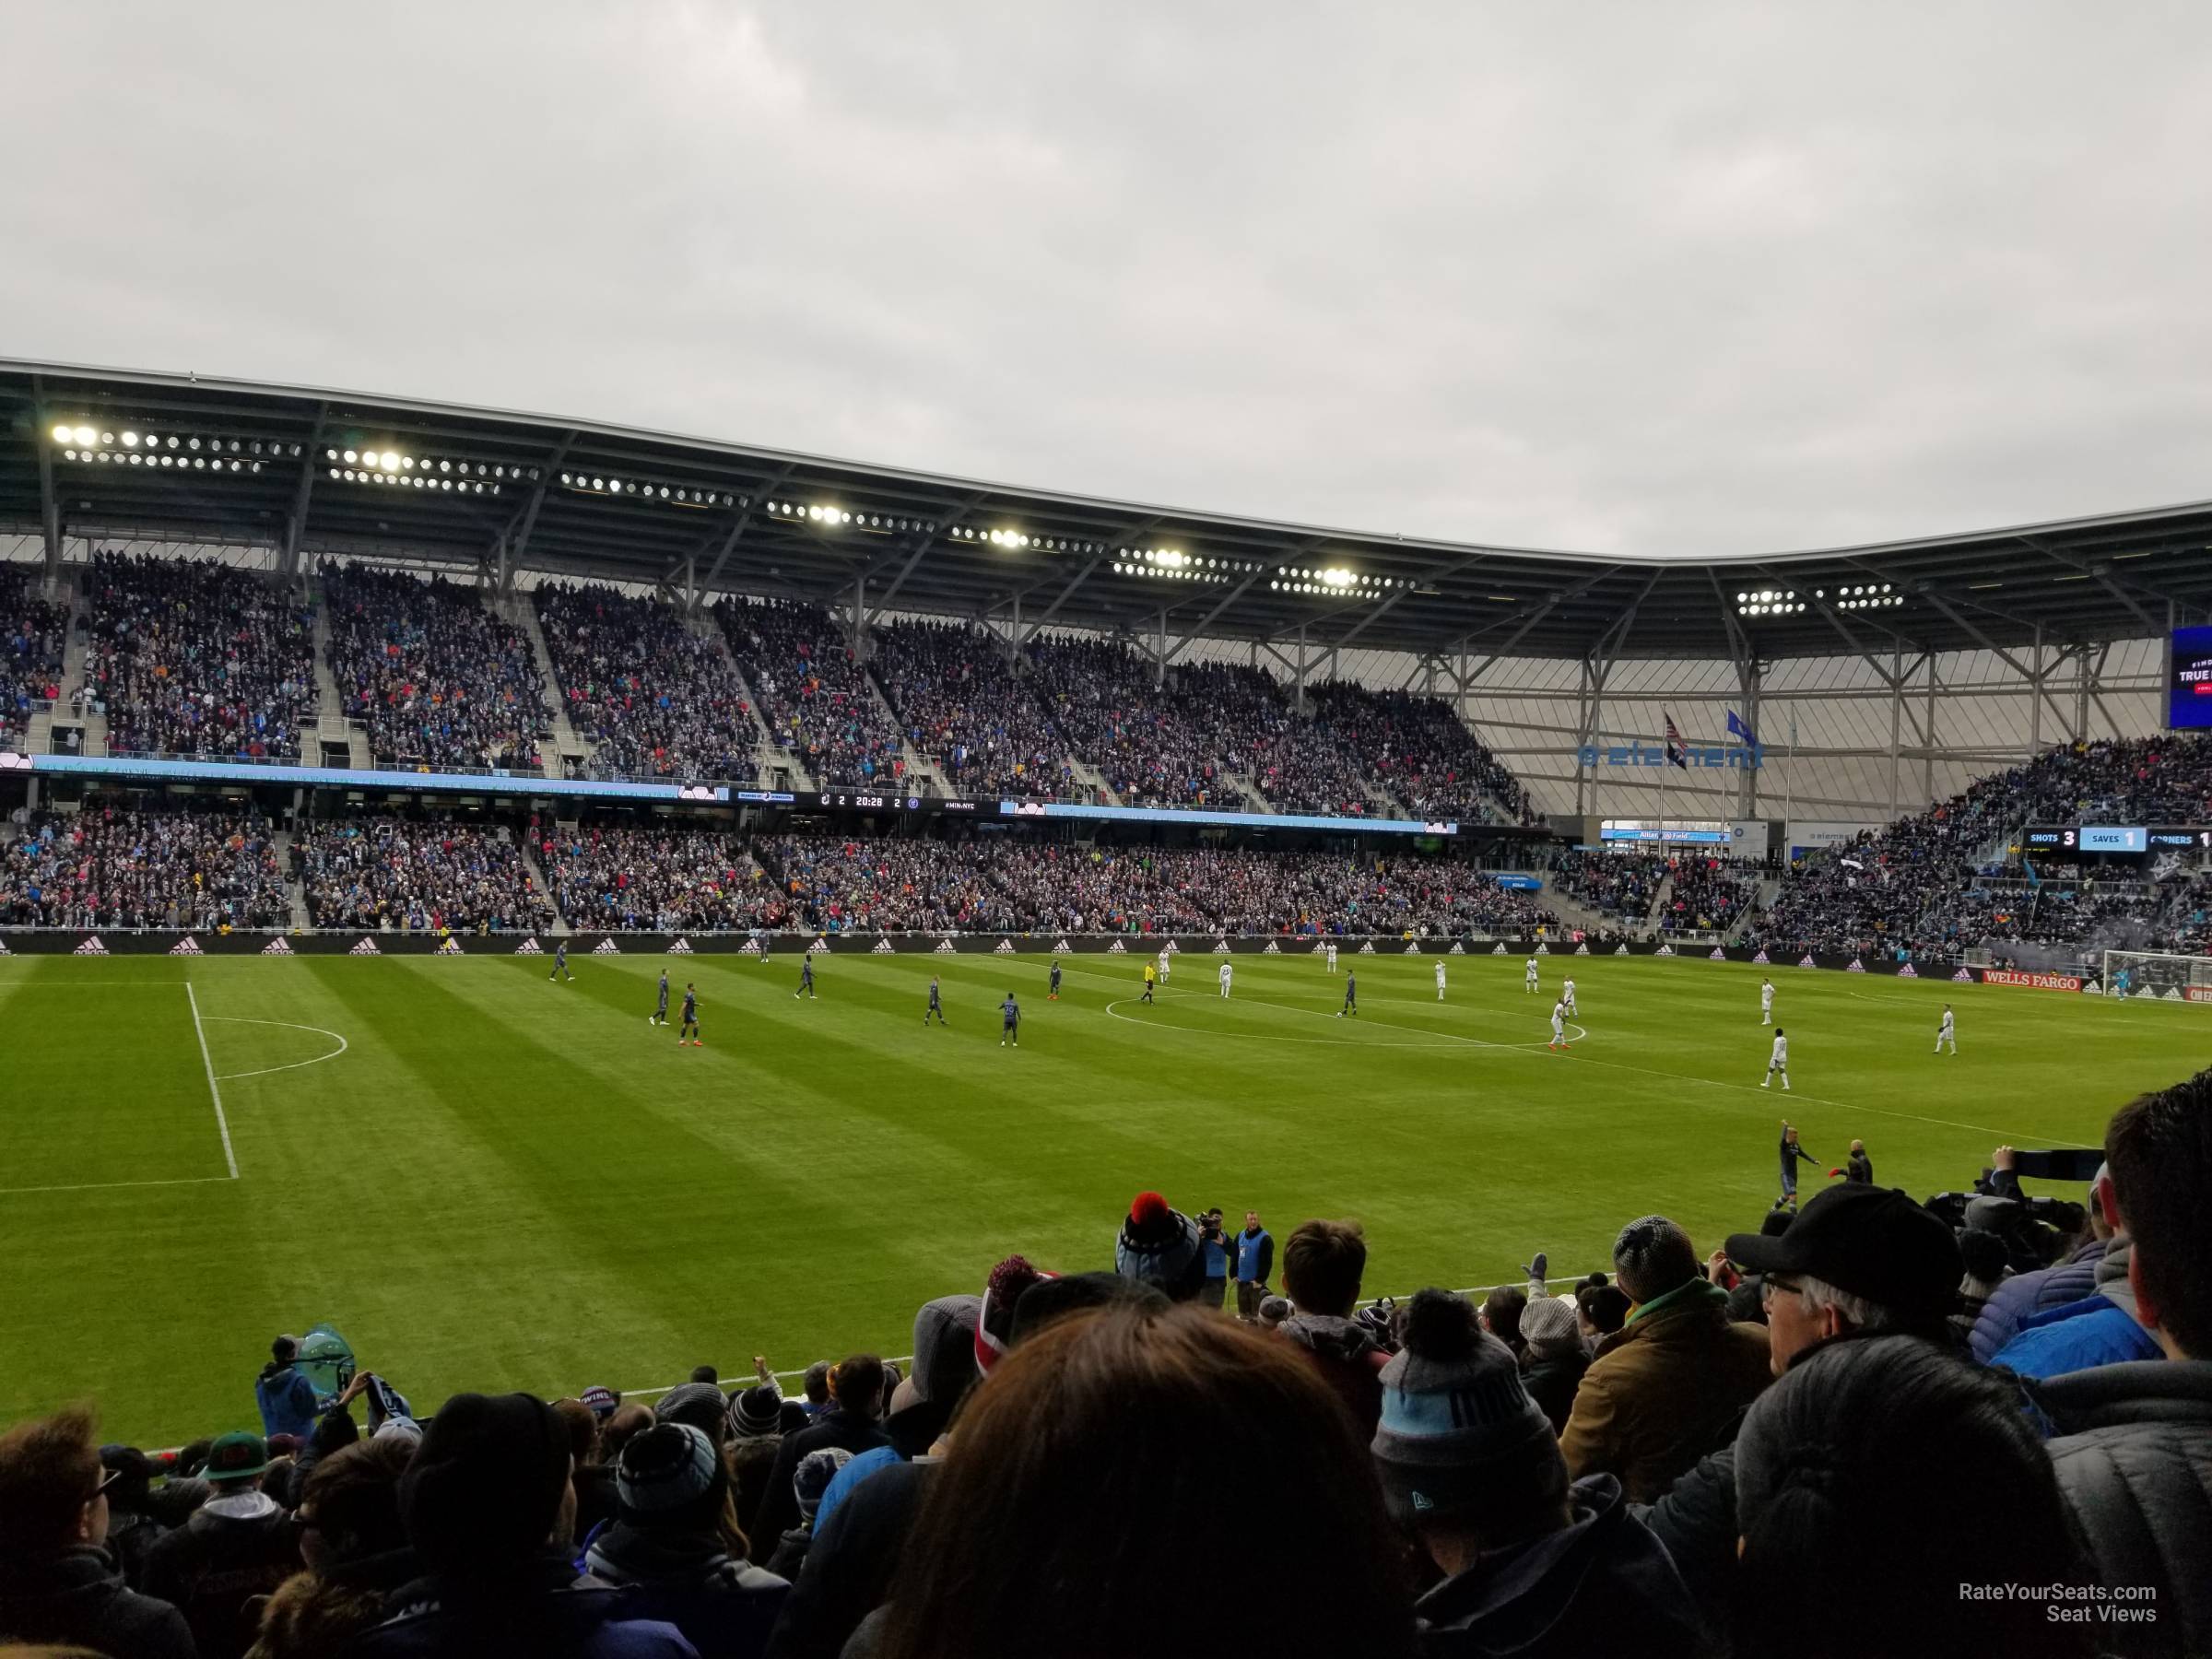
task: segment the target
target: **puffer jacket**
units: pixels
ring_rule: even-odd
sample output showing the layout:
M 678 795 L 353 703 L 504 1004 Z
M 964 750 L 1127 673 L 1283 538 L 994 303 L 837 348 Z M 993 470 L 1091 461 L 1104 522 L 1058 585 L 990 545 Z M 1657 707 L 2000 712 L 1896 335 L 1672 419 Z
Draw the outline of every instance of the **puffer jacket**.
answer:
M 2096 1265 L 2096 1294 L 2028 1318 L 2021 1332 L 1994 1356 L 1991 1364 L 2030 1379 L 2048 1379 L 2098 1366 L 2153 1359 L 2159 1356 L 2159 1346 L 2136 1317 L 2136 1298 L 2127 1275 L 2133 1246 L 2118 1237 Z
M 1382 1395 L 1380 1373 L 1389 1359 L 1364 1327 L 1350 1319 L 1323 1314 L 1300 1312 L 1282 1322 L 1278 1334 L 1298 1347 L 1319 1377 L 1346 1406 L 1364 1440 L 1372 1436 L 1379 1423 Z
M 1649 1503 L 1720 1441 L 1739 1411 L 1772 1382 L 1767 1329 L 1726 1319 L 1726 1292 L 1699 1278 L 1639 1308 L 1623 1329 L 1606 1338 L 1579 1386 L 1560 1446 L 1572 1479 L 1604 1472 L 1617 1475 L 1630 1502 Z
M 2100 1650 L 2133 1659 L 2176 1659 L 2212 1653 L 2212 1360 L 2160 1360 L 2110 1365 L 2050 1379 L 2039 1390 L 2041 1405 L 2061 1434 L 2048 1444 L 2060 1489 L 2101 1583 L 2110 1587 L 2151 1586 L 2156 1601 L 2111 1604 L 2118 1614 L 2153 1612 L 2151 1619 L 2124 1617 L 2099 1620 Z
M 2106 1241 L 2091 1240 L 2053 1266 L 2018 1275 L 2001 1284 L 1981 1312 L 1971 1332 L 1971 1346 L 1975 1362 L 1988 1366 L 1998 1351 L 2018 1334 L 2029 1317 L 2095 1294 L 2096 1267 L 2109 1247 Z

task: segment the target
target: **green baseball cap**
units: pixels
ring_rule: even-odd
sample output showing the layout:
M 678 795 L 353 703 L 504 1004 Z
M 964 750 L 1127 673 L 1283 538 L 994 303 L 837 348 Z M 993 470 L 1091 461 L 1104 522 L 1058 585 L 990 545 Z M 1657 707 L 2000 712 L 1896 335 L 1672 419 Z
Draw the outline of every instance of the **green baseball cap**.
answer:
M 265 1473 L 270 1464 L 266 1443 L 261 1436 L 246 1431 L 231 1431 L 218 1437 L 212 1443 L 202 1477 L 213 1483 L 248 1478 Z

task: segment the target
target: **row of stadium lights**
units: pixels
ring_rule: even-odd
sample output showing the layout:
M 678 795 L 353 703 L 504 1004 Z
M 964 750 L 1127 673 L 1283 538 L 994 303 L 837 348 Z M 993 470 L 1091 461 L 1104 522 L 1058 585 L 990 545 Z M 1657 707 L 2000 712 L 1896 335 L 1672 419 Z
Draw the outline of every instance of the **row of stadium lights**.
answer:
M 524 467 L 440 458 L 418 458 L 400 452 L 325 447 L 326 475 L 334 480 L 480 495 L 503 493 L 503 480 L 522 481 L 525 475 Z M 536 477 L 536 469 L 526 469 L 528 477 Z
M 575 490 L 609 497 L 664 501 L 688 507 L 730 507 L 741 504 L 735 495 L 687 486 L 672 486 L 618 477 L 564 472 L 560 476 L 561 485 Z
M 878 513 L 856 512 L 830 504 L 806 504 L 771 500 L 765 510 L 771 518 L 793 524 L 804 523 L 830 529 L 848 527 L 868 532 L 895 533 L 935 531 L 935 525 L 921 520 Z
M 1310 569 L 1278 566 L 1278 579 L 1270 582 L 1270 590 L 1306 594 L 1355 594 L 1368 597 L 1388 590 L 1410 588 L 1414 583 L 1408 579 L 1385 578 L 1357 572 L 1342 567 Z
M 85 423 L 59 422 L 52 428 L 51 436 L 67 462 L 240 473 L 260 473 L 264 460 L 300 454 L 300 445 L 135 429 L 100 429 Z
M 1806 604 L 1797 600 L 1794 590 L 1740 591 L 1736 596 L 1738 616 L 1759 616 L 1804 613 Z M 1859 585 L 1839 589 L 1836 608 L 1851 610 L 1902 606 L 1904 597 L 1893 594 L 1891 583 Z M 1814 599 L 1826 600 L 1825 589 L 1815 589 Z
M 1257 562 L 1194 556 L 1171 547 L 1124 550 L 1112 568 L 1116 575 L 1153 580 L 1217 582 L 1256 573 L 1262 568 Z

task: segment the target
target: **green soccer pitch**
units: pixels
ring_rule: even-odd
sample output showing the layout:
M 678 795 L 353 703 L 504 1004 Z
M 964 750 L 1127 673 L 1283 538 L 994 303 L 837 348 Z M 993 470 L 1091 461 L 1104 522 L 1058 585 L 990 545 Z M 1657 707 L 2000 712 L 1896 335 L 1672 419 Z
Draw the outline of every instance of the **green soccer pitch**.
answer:
M 704 1359 L 735 1379 L 760 1351 L 781 1369 L 861 1348 L 904 1355 L 913 1310 L 933 1296 L 980 1289 L 990 1264 L 1016 1251 L 1052 1269 L 1102 1268 L 1131 1195 L 1156 1187 L 1180 1207 L 1257 1208 L 1279 1237 L 1306 1216 L 1359 1217 L 1371 1237 L 1369 1294 L 1506 1281 L 1539 1248 L 1562 1274 L 1601 1265 L 1619 1225 L 1653 1209 L 1677 1217 L 1704 1250 L 1755 1224 L 1775 1195 L 1779 1119 L 1788 1114 L 1825 1168 L 1863 1136 L 1882 1181 L 1923 1195 L 1968 1184 L 1998 1143 L 2095 1145 L 2117 1104 L 2191 1074 L 2212 1054 L 2212 1009 L 1776 967 L 1777 1020 L 1789 1032 L 1794 1093 L 1761 1089 L 1771 1034 L 1759 1025 L 1759 969 L 1704 960 L 1549 957 L 1532 997 L 1518 957 L 1454 957 L 1440 1005 L 1429 956 L 1358 958 L 1359 1017 L 1336 1018 L 1344 984 L 1309 953 L 1239 957 L 1226 1004 L 1211 955 L 1184 954 L 1155 1005 L 1139 1004 L 1142 955 L 1068 957 L 1061 1001 L 1046 1000 L 1047 957 L 819 956 L 817 1002 L 794 998 L 799 956 L 573 956 L 574 984 L 547 982 L 550 960 L 474 941 L 466 958 L 9 958 L 0 970 L 0 1423 L 90 1395 L 112 1437 L 161 1444 L 256 1422 L 251 1386 L 273 1335 L 328 1320 L 424 1410 L 457 1390 L 665 1386 Z M 703 1049 L 647 1023 L 661 967 L 700 987 Z M 1549 1007 L 1566 971 L 1579 981 L 1572 1048 L 1547 1053 Z M 1024 1008 L 1018 1049 L 1001 1048 L 997 1005 L 1010 989 Z M 1931 1053 L 1940 1005 L 1958 1006 L 1959 1056 Z M 922 1025 L 930 974 L 942 974 L 950 1030 Z

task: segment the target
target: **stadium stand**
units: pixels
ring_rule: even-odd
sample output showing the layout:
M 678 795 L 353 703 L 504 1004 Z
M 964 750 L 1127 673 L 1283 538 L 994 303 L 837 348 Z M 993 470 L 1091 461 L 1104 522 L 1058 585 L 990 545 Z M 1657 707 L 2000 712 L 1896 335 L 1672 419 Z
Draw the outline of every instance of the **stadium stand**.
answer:
M 347 930 L 470 931 L 533 931 L 549 926 L 555 914 L 549 898 L 536 888 L 519 848 L 502 832 L 468 825 L 382 818 L 317 826 L 294 839 L 293 856 L 312 925 Z
M 1357 1222 L 1305 1220 L 1283 1238 L 1280 1309 L 1236 1319 L 1212 1306 L 1202 1224 L 1145 1191 L 1087 1262 L 971 1261 L 966 1283 L 919 1307 L 905 1383 L 875 1354 L 847 1353 L 804 1406 L 771 1378 L 571 1396 L 453 1394 L 419 1419 L 394 1381 L 280 1335 L 251 1392 L 262 1426 L 159 1453 L 100 1443 L 88 1406 L 16 1422 L 0 1439 L 0 1633 L 158 1654 L 246 1651 L 265 1659 L 518 1651 L 494 1632 L 528 1631 L 530 1653 L 726 1659 L 1127 1653 L 1159 1628 L 1293 1659 L 1490 1653 L 1792 1655 L 1973 1652 L 2132 1659 L 2206 1652 L 2212 1626 L 2202 1566 L 2212 1427 L 2204 1408 L 2208 1299 L 2194 1263 L 2212 1160 L 2212 1071 L 2127 1102 L 2110 1120 L 2098 1195 L 2132 1221 L 2124 1234 L 2078 1204 L 2030 1212 L 2003 1148 L 1973 1215 L 1854 1180 L 1820 1191 L 1790 1221 L 1700 1241 L 1660 1213 L 1620 1225 L 1605 1271 L 1564 1285 L 1533 1253 L 1525 1284 L 1362 1301 L 1386 1276 Z M 2054 1305 L 1983 1359 L 1968 1333 L 2018 1327 L 2019 1310 L 1962 1293 L 1990 1245 L 2029 1294 L 2047 1277 L 2127 1262 L 2148 1361 L 2100 1358 L 2053 1374 L 2016 1373 L 2011 1357 L 2112 1312 L 2106 1298 Z M 1222 1514 L 1262 1516 L 1319 1596 L 1225 1597 L 1219 1579 Z M 2092 1597 L 2156 1609 L 2095 1641 L 2044 1609 Z M 1847 1618 L 1803 1621 L 1803 1586 L 1823 1568 L 1852 1587 Z M 1957 1591 L 2011 1571 L 2037 1589 L 1976 1599 Z
M 1317 719 L 1326 723 L 1345 747 L 1367 764 L 1369 780 L 1402 803 L 1415 816 L 1429 819 L 1482 823 L 1500 820 L 1531 823 L 1535 816 L 1521 783 L 1442 700 L 1406 691 L 1376 691 L 1349 681 L 1332 681 L 1310 693 Z
M 23 570 L 0 568 L 0 750 L 20 749 L 35 710 L 57 701 L 66 647 L 67 611 L 64 606 L 34 597 L 29 573 Z
M 756 862 L 726 833 L 706 830 L 591 827 L 573 830 L 547 828 L 535 831 L 539 856 L 561 914 L 578 930 L 699 932 L 784 925 L 789 912 Z
M 2028 823 L 2087 820 L 2133 824 L 2204 822 L 2212 805 L 2212 738 L 2161 735 L 2143 740 L 2061 746 L 2021 766 L 1979 780 L 1961 794 L 1859 838 L 1822 858 L 1806 863 L 1786 875 L 1773 907 L 1748 935 L 1768 949 L 1951 955 L 1997 940 L 2081 939 L 2100 915 L 2155 923 L 2156 907 L 2132 900 L 2106 908 L 2063 900 L 2045 907 L 2034 894 L 1983 884 L 1984 868 L 1999 880 L 2024 880 L 2029 866 L 2005 859 L 2010 837 Z
M 772 736 L 784 749 L 797 757 L 818 784 L 860 786 L 894 784 L 904 773 L 899 732 L 830 616 L 819 606 L 787 603 L 722 601 L 714 607 L 738 665 L 756 695 Z
M 103 806 L 65 817 L 31 815 L 18 838 L 0 845 L 0 922 L 11 926 L 97 929 L 261 929 L 280 926 L 289 920 L 288 889 L 268 824 L 256 815 L 175 810 L 151 812 Z
M 564 707 L 575 730 L 594 746 L 589 771 L 595 776 L 631 778 L 750 779 L 755 732 L 741 686 L 720 648 L 688 627 L 680 612 L 667 605 L 599 586 L 541 585 L 533 596 Z
M 1279 701 L 1233 674 L 1214 673 L 1193 664 L 1170 669 L 1163 686 L 1153 685 L 1153 668 L 1126 646 L 1112 641 L 1067 637 L 1039 639 L 1030 647 L 1039 694 L 1071 754 L 1098 771 L 1123 804 L 1156 806 L 1228 806 L 1242 810 L 1248 804 L 1226 775 L 1249 764 L 1279 716 Z
M 1668 874 L 1672 881 L 1659 919 L 1663 932 L 1727 931 L 1756 905 L 1758 895 L 1757 866 L 1744 860 L 1713 858 L 1685 853 L 1669 861 Z
M 549 702 L 527 634 L 487 610 L 481 590 L 434 575 L 426 581 L 407 572 L 357 565 L 329 569 L 322 581 L 328 611 L 331 670 L 340 690 L 345 715 L 366 722 L 372 752 L 381 763 L 537 771 L 536 741 L 549 727 Z
M 1665 877 L 1668 860 L 1656 854 L 1569 851 L 1554 857 L 1549 874 L 1554 884 L 1583 904 L 1634 926 L 1644 922 Z
M 107 719 L 110 752 L 294 759 L 315 696 L 311 612 L 265 576 L 206 560 L 171 560 L 104 552 L 96 554 L 81 579 L 88 613 L 88 646 L 80 702 Z
M 1030 690 L 990 637 L 961 624 L 940 624 L 909 620 L 880 629 L 875 636 L 876 654 L 871 666 L 918 754 L 937 763 L 955 793 L 1052 798 L 1074 794 L 1077 786 L 1065 759 L 1065 744 Z

